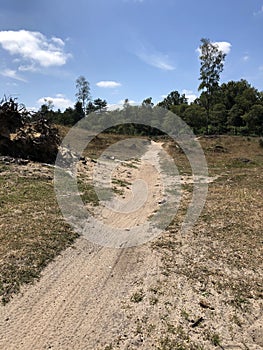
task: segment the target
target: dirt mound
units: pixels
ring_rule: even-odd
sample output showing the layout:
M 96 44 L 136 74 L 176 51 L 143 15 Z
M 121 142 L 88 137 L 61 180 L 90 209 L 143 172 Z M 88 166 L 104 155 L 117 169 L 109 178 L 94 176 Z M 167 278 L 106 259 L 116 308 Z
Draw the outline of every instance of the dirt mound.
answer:
M 46 163 L 52 163 L 55 161 L 60 140 L 57 129 L 51 126 L 49 122 L 40 115 L 36 114 L 32 115 L 26 110 L 24 106 L 19 105 L 14 99 L 10 98 L 9 100 L 5 99 L 0 104 L 0 154 L 14 157 L 23 158 Z

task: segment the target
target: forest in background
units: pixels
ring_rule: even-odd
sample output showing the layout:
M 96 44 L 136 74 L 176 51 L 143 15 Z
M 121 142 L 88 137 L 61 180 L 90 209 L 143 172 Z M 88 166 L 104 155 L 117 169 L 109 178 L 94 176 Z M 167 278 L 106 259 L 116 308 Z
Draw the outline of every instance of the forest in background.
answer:
M 131 106 L 127 97 L 122 107 L 116 110 L 109 110 L 107 101 L 100 98 L 91 99 L 90 84 L 84 76 L 76 78 L 76 102 L 74 107 L 67 107 L 65 111 L 55 110 L 52 100 L 46 100 L 37 112 L 29 114 L 31 122 L 42 118 L 53 124 L 72 126 L 82 119 L 87 119 L 86 125 L 90 125 L 88 118 L 99 127 L 104 125 L 106 120 L 120 120 L 125 124 L 125 118 L 134 120 L 134 123 L 112 127 L 110 131 L 116 133 L 124 133 L 132 135 L 143 135 L 154 136 L 162 134 L 163 126 L 166 130 L 170 122 L 172 126 L 171 113 L 166 115 L 160 109 L 174 113 L 190 126 L 195 134 L 205 134 L 210 135 L 217 134 L 250 135 L 263 136 L 263 91 L 259 91 L 244 79 L 237 81 L 231 81 L 220 84 L 220 75 L 223 71 L 226 54 L 220 50 L 217 44 L 203 38 L 199 47 L 200 70 L 199 85 L 200 96 L 190 103 L 185 95 L 175 90 L 170 93 L 161 101 L 154 105 L 152 97 L 148 97 L 143 100 L 140 106 Z M 154 127 L 147 127 L 144 120 L 149 120 Z M 141 119 L 144 123 L 140 124 Z
M 82 103 L 78 101 L 73 108 L 69 107 L 63 112 L 59 111 L 54 111 L 49 103 L 42 105 L 39 111 L 35 115 L 35 119 L 44 114 L 46 119 L 53 123 L 71 126 L 84 117 L 88 118 L 90 114 L 95 113 L 98 117 L 102 114 L 110 119 L 118 114 L 128 113 L 136 115 L 139 110 L 144 111 L 147 107 L 147 113 L 154 113 L 155 107 L 162 107 L 174 113 L 178 116 L 190 126 L 196 134 L 208 134 L 261 135 L 263 134 L 263 92 L 259 92 L 256 88 L 252 87 L 246 80 L 232 81 L 223 84 L 218 89 L 212 100 L 208 118 L 206 108 L 206 94 L 202 93 L 194 102 L 188 103 L 184 94 L 182 95 L 177 91 L 173 91 L 154 107 L 151 97 L 145 99 L 140 106 L 131 106 L 127 98 L 124 103 L 123 109 L 112 111 L 107 111 L 107 104 L 105 100 L 98 99 L 89 103 L 86 112 L 83 112 Z M 124 131 L 129 134 L 145 134 L 145 128 L 142 127 L 126 126 Z M 162 119 L 156 125 L 162 124 Z M 120 132 L 121 128 L 114 130 Z

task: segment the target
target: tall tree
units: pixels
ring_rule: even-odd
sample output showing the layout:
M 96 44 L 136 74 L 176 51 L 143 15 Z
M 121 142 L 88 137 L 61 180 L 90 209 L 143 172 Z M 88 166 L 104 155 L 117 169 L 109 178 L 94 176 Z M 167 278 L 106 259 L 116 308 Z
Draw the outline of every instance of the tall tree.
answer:
M 221 51 L 216 43 L 212 43 L 209 39 L 202 38 L 200 48 L 200 59 L 201 63 L 199 80 L 201 80 L 198 90 L 203 90 L 202 102 L 206 110 L 207 118 L 207 132 L 210 116 L 210 111 L 213 98 L 218 90 L 219 86 L 220 75 L 223 70 L 226 54 Z
M 86 113 L 87 115 L 95 111 L 96 109 L 96 108 L 92 101 L 89 101 L 86 108 Z
M 100 112 L 102 112 L 106 111 L 107 105 L 107 101 L 105 100 L 103 100 L 99 98 L 98 98 L 94 100 L 95 111 L 96 110 Z
M 80 120 L 85 117 L 85 114 L 82 107 L 82 103 L 79 101 L 75 104 L 72 116 L 73 117 L 74 123 L 76 123 Z
M 76 81 L 77 94 L 76 92 L 77 101 L 82 103 L 82 108 L 84 112 L 86 109 L 87 102 L 90 101 L 90 87 L 89 83 L 85 78 L 84 76 L 79 76 Z
M 171 110 L 172 107 L 175 106 L 182 104 L 187 104 L 187 99 L 185 95 L 186 94 L 179 95 L 181 94 L 177 91 L 172 91 L 164 100 L 158 103 L 158 106 L 161 107 Z

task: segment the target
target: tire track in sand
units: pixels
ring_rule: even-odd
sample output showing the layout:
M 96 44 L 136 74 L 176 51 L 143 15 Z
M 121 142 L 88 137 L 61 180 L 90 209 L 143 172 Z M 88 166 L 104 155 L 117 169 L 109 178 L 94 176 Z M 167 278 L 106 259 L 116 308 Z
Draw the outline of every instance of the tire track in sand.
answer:
M 16 297 L 7 305 L 0 310 L 0 349 L 10 350 L 65 349 L 99 349 L 99 344 L 118 335 L 121 328 L 129 327 L 121 304 L 142 279 L 151 274 L 158 275 L 158 261 L 152 253 L 151 249 L 147 245 L 122 250 L 107 248 L 102 248 L 91 243 L 81 237 L 73 247 L 69 248 L 44 270 L 42 278 L 38 282 L 23 289 L 23 293 Z M 155 146 L 155 153 L 160 148 Z M 159 201 L 157 197 L 151 200 Z

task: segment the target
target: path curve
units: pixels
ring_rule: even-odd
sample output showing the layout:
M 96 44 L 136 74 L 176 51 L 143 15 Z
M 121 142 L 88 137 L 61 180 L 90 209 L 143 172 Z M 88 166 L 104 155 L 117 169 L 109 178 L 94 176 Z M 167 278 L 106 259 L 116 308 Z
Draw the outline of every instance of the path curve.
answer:
M 8 304 L 0 309 L 0 349 L 11 350 L 66 349 L 104 349 L 106 345 L 122 331 L 128 334 L 130 325 L 123 307 L 125 301 L 129 300 L 133 291 L 138 289 L 142 280 L 158 279 L 160 263 L 157 256 L 147 244 L 141 246 L 125 249 L 104 248 L 91 243 L 82 237 L 71 247 L 66 250 L 45 268 L 39 281 L 34 284 L 22 288 L 22 292 Z M 148 179 L 149 192 L 155 194 L 150 196 L 149 209 L 146 213 L 148 217 L 156 207 L 160 198 L 161 192 L 156 192 L 156 184 L 158 177 L 147 162 L 151 160 L 147 159 L 142 162 L 138 172 L 143 179 Z M 153 142 L 149 147 L 152 155 L 156 155 L 161 146 Z M 129 216 L 129 224 L 134 225 L 138 219 L 138 213 Z M 126 225 L 117 214 L 116 219 L 122 227 Z M 103 211 L 104 218 L 108 219 L 111 217 Z M 123 214 L 123 219 L 127 220 L 127 214 Z

